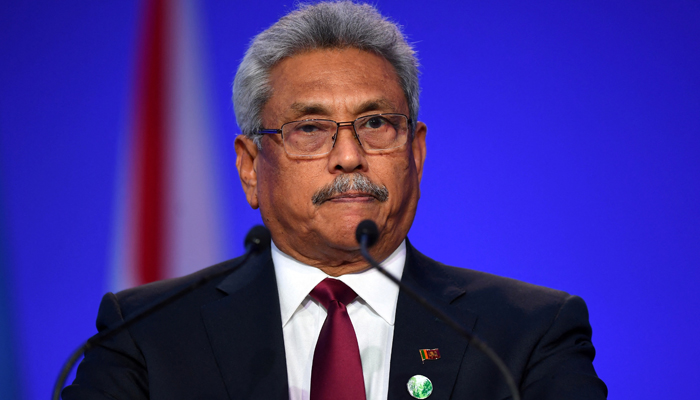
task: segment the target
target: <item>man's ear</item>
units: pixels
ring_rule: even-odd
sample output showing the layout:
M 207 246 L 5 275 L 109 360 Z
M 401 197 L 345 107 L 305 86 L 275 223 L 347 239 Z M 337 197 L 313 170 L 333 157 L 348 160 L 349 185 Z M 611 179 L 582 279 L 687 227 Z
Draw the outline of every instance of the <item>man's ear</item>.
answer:
M 246 195 L 247 200 L 253 209 L 257 209 L 259 205 L 257 193 L 257 173 L 256 160 L 259 153 L 259 149 L 253 140 L 240 133 L 235 140 L 235 150 L 237 155 L 236 164 L 243 189 Z
M 414 136 L 412 140 L 412 151 L 414 160 L 416 167 L 419 184 L 423 176 L 422 175 L 423 167 L 426 155 L 426 141 L 427 127 L 424 122 L 417 122 Z

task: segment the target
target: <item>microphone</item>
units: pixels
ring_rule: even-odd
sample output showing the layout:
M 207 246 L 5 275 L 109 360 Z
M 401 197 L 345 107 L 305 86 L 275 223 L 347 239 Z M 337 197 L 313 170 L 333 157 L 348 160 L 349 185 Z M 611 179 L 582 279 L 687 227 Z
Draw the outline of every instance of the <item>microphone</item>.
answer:
M 511 394 L 513 400 L 520 400 L 520 395 L 512 375 L 503 361 L 488 345 L 462 326 L 455 320 L 450 317 L 423 297 L 404 284 L 396 277 L 383 268 L 369 253 L 369 248 L 377 242 L 379 236 L 379 232 L 376 224 L 370 220 L 363 220 L 358 226 L 356 230 L 356 239 L 360 246 L 360 250 L 362 255 L 370 264 L 373 267 L 393 282 L 405 293 L 450 327 L 485 354 L 493 361 L 503 376 L 510 390 Z
M 362 220 L 358 225 L 356 232 L 356 239 L 359 244 L 363 245 L 363 240 L 365 241 L 364 245 L 367 248 L 371 247 L 377 242 L 379 235 L 378 226 L 371 220 Z
M 62 368 L 53 389 L 52 400 L 58 400 L 68 375 L 79 358 L 87 351 L 97 346 L 104 341 L 157 311 L 163 308 L 216 278 L 235 272 L 240 267 L 247 262 L 252 255 L 261 253 L 270 247 L 271 237 L 269 230 L 261 225 L 257 225 L 250 229 L 244 240 L 245 252 L 242 258 L 233 267 L 210 273 L 171 294 L 166 294 L 158 300 L 142 308 L 112 328 L 101 332 L 89 339 L 73 352 Z
M 260 254 L 270 246 L 271 240 L 271 235 L 269 230 L 265 226 L 261 225 L 256 225 L 250 229 L 246 236 L 244 240 L 245 254 L 247 257 L 249 254 Z

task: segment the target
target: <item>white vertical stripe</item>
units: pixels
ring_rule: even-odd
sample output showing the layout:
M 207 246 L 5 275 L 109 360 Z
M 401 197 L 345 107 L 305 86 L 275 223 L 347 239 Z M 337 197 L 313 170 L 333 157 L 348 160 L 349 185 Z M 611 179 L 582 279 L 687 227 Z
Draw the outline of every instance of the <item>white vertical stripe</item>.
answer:
M 192 272 L 222 260 L 221 228 L 217 218 L 219 206 L 217 200 L 214 152 L 212 148 L 212 125 L 210 120 L 203 64 L 204 51 L 198 29 L 198 15 L 195 2 L 188 0 L 170 1 L 169 24 L 170 44 L 168 66 L 168 93 L 166 119 L 166 126 L 168 130 L 168 151 L 167 186 L 169 193 L 167 197 L 166 230 L 166 276 L 179 276 Z

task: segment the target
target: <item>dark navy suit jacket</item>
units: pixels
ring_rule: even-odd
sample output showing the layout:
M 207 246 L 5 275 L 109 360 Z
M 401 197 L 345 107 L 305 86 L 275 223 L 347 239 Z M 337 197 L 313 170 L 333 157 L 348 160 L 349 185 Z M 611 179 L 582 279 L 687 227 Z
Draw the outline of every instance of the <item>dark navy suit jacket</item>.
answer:
M 63 391 L 63 399 L 164 399 L 288 399 L 288 389 L 284 345 L 277 288 L 270 250 L 250 260 L 236 272 L 208 284 L 118 335 L 103 345 L 88 352 L 79 367 L 74 383 Z M 512 371 L 524 400 L 605 399 L 608 391 L 591 366 L 594 355 L 587 309 L 582 299 L 566 293 L 476 271 L 446 266 L 430 259 L 408 244 L 406 262 L 402 281 L 440 307 L 491 346 Z M 411 399 L 406 387 L 409 378 L 418 374 L 428 377 L 435 387 L 429 400 L 460 399 L 508 399 L 510 394 L 503 378 L 493 363 L 476 348 L 401 292 L 398 301 L 390 370 L 388 399 Z M 231 260 L 185 277 L 163 281 L 104 296 L 97 318 L 97 328 L 103 330 L 115 325 L 144 305 L 212 271 L 231 267 L 237 260 Z M 439 348 L 441 359 L 422 361 L 418 350 Z

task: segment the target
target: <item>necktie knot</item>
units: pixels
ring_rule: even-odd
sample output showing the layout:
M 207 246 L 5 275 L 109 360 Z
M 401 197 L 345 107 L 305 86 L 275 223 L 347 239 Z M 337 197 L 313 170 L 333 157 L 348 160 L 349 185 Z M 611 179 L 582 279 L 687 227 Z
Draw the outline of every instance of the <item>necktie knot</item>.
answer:
M 315 299 L 328 310 L 334 300 L 346 306 L 358 296 L 352 289 L 340 280 L 329 278 L 327 278 L 322 281 L 310 292 L 310 296 Z

